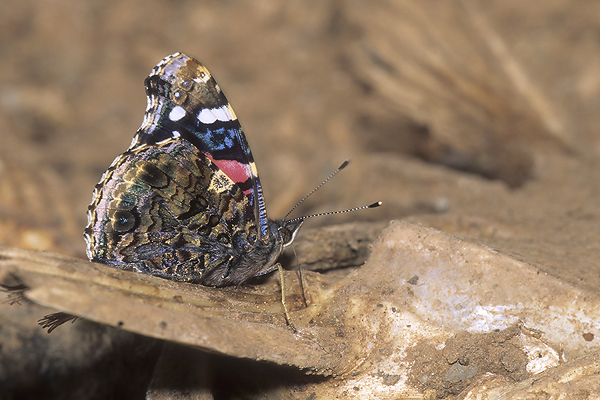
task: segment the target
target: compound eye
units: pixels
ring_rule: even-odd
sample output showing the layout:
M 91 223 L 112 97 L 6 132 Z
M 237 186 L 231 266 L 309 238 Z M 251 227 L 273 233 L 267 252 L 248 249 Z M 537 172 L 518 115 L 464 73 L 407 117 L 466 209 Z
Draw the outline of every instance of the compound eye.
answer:
M 283 221 L 278 229 L 279 236 L 280 236 L 283 247 L 285 247 L 291 244 L 295 238 L 296 235 L 304 220 L 302 219 L 296 219 L 298 220 Z
M 293 239 L 293 235 L 289 229 L 285 227 L 280 227 L 279 232 L 282 242 L 283 246 L 286 246 L 290 244 Z

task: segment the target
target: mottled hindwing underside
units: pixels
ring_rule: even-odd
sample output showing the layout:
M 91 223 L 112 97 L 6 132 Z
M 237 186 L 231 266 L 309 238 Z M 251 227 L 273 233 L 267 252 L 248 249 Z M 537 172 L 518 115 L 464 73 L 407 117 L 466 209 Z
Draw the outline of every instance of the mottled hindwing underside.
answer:
M 88 257 L 93 260 L 136 271 L 178 280 L 202 283 L 212 271 L 232 268 L 236 253 L 249 251 L 257 236 L 256 225 L 243 223 L 254 210 L 241 189 L 208 158 L 188 141 L 172 139 L 149 146 L 141 146 L 118 157 L 107 171 L 95 189 L 93 201 L 89 208 L 85 237 L 88 244 Z

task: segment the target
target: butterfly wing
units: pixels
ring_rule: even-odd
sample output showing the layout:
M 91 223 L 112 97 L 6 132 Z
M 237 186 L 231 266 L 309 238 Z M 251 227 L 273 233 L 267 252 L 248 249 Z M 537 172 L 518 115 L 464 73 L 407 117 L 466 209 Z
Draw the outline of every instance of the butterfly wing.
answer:
M 85 233 L 88 244 L 88 257 L 93 261 L 98 261 L 127 269 L 177 280 L 204 283 L 208 277 L 207 273 L 219 270 L 223 273 L 236 263 L 236 257 L 250 251 L 257 236 L 256 226 L 240 223 L 253 210 L 242 190 L 212 162 L 188 142 L 170 139 L 154 146 L 143 146 L 119 156 L 105 174 L 103 181 L 97 185 L 93 200 L 88 213 L 89 223 Z
M 88 225 L 84 233 L 90 260 L 177 280 L 194 282 L 217 286 L 240 283 L 271 266 L 281 250 L 280 242 L 274 235 L 267 219 L 262 192 L 252 155 L 235 114 L 219 87 L 206 69 L 195 60 L 178 52 L 162 60 L 145 81 L 148 105 L 142 125 L 136 134 L 129 149 L 115 160 L 96 187 L 92 203 L 88 209 Z
M 176 53 L 162 60 L 152 71 L 145 82 L 148 104 L 143 123 L 133 140 L 130 149 L 146 145 L 152 145 L 168 139 L 181 137 L 193 144 L 219 167 L 234 183 L 240 187 L 254 209 L 254 219 L 247 222 L 256 223 L 260 240 L 269 235 L 267 215 L 261 185 L 251 151 L 236 115 L 220 88 L 207 69 L 196 60 L 181 53 Z

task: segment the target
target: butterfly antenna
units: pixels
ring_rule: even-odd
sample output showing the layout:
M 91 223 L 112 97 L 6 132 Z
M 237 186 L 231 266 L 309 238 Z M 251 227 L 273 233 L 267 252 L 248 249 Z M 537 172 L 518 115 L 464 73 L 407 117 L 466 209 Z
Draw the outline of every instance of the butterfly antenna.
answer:
M 286 221 L 288 216 L 303 202 L 321 187 L 349 164 L 349 160 L 346 160 L 327 178 L 303 198 L 287 213 L 283 219 L 285 221 Z M 297 220 L 299 219 L 294 219 Z
M 297 217 L 287 222 L 293 222 L 303 220 L 310 218 L 322 216 L 340 214 L 365 209 L 369 209 L 378 207 L 382 205 L 382 201 L 378 201 L 369 205 L 362 206 L 344 210 L 319 213 L 306 216 Z

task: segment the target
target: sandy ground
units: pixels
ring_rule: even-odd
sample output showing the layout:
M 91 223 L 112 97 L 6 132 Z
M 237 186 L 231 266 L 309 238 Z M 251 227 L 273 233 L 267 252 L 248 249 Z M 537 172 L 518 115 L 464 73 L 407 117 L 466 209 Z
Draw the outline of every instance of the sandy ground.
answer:
M 5 0 L 0 6 L 0 240 L 0 244 L 17 248 L 47 250 L 85 259 L 82 231 L 93 187 L 112 160 L 127 148 L 142 119 L 145 106 L 143 79 L 161 58 L 176 51 L 183 51 L 205 63 L 227 95 L 243 125 L 256 160 L 271 217 L 280 217 L 345 159 L 353 161 L 348 168 L 300 207 L 297 215 L 352 207 L 382 200 L 383 208 L 310 221 L 306 228 L 353 221 L 385 223 L 400 219 L 440 230 L 468 242 L 488 246 L 578 290 L 597 292 L 600 287 L 600 211 L 600 180 L 597 173 L 600 162 L 599 108 L 600 102 L 600 5 L 592 0 L 508 1 L 491 4 L 482 1 L 432 2 L 305 1 L 214 1 L 24 2 Z M 40 381 L 38 366 L 72 349 L 68 341 L 33 333 L 42 310 L 2 306 L 0 317 L 4 345 L 0 354 L 0 382 L 10 382 L 15 393 Z M 68 368 L 46 378 L 43 389 L 56 397 Z M 152 343 L 138 344 L 140 357 L 157 358 Z M 124 337 L 106 346 L 118 353 L 132 338 Z M 77 359 L 88 359 L 82 348 Z

